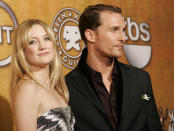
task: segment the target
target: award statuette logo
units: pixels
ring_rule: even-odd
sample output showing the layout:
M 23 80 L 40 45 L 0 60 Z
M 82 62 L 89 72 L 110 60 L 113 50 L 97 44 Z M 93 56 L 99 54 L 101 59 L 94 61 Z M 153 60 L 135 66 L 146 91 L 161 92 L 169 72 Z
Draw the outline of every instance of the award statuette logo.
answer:
M 1 16 L 0 23 L 0 54 L 1 52 L 0 59 L 0 67 L 8 65 L 11 61 L 11 41 L 12 33 L 14 29 L 14 27 L 17 28 L 18 24 L 17 20 L 13 12 L 9 6 L 4 2 L 0 0 L 0 12 Z
M 73 69 L 76 67 L 79 61 L 82 51 L 83 50 L 85 45 L 83 41 L 81 39 L 80 33 L 78 27 L 80 13 L 78 10 L 71 8 L 64 8 L 58 12 L 55 17 L 52 23 L 52 28 L 56 38 L 56 43 L 57 41 L 59 55 L 61 56 L 62 63 L 68 68 Z

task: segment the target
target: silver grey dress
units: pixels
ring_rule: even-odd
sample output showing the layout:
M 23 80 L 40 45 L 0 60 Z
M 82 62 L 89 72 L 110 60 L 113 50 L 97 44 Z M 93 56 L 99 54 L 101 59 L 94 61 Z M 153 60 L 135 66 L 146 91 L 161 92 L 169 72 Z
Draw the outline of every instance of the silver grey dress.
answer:
M 74 117 L 71 110 L 70 106 L 66 106 L 68 107 L 58 107 L 50 110 L 42 115 L 43 116 L 38 117 L 37 122 L 37 131 L 74 131 L 75 118 Z

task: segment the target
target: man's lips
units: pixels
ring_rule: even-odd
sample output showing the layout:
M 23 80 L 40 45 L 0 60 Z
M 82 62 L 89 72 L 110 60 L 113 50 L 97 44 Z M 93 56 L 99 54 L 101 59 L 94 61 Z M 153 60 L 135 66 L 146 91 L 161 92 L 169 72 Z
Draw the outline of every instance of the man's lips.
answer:
M 121 44 L 119 45 L 114 46 L 118 48 L 123 48 L 123 44 Z
M 43 53 L 39 53 L 38 56 L 45 56 L 49 54 L 49 52 L 41 52 Z

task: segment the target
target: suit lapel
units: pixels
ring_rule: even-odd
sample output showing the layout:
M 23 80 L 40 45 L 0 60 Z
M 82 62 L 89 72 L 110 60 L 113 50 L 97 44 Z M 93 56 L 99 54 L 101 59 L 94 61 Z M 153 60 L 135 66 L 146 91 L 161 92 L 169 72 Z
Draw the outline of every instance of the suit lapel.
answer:
M 120 72 L 122 80 L 122 93 L 118 95 L 121 95 L 122 99 L 119 105 L 117 105 L 122 107 L 119 107 L 121 111 L 121 116 L 127 112 L 129 105 L 129 101 L 131 96 L 130 95 L 131 88 L 129 87 L 132 87 L 131 82 L 132 84 L 131 80 L 130 71 L 128 67 L 123 65 L 122 63 L 119 63 Z M 99 100 L 94 91 L 90 86 L 90 85 L 87 79 L 80 71 L 76 70 L 77 71 L 74 75 L 75 78 L 77 79 L 72 82 L 76 82 L 73 84 L 78 84 L 76 83 L 77 81 L 79 86 L 74 86 L 75 89 L 76 87 L 78 91 L 82 94 L 96 106 L 100 111 L 106 115 Z
M 105 113 L 99 100 L 96 94 L 90 85 L 88 81 L 84 75 L 80 72 L 77 72 L 73 77 L 76 79 L 73 81 L 75 85 L 78 84 L 75 82 L 79 82 L 78 83 L 79 86 L 74 86 L 73 88 L 75 88 L 89 100 L 97 107 L 95 108 L 98 108 L 102 113 L 106 114 Z
M 122 118 L 124 113 L 125 114 L 127 111 L 129 106 L 128 105 L 132 103 L 129 103 L 129 102 L 131 95 L 130 97 L 131 88 L 129 87 L 133 86 L 130 84 L 132 83 L 131 80 L 131 76 L 129 74 L 130 71 L 129 68 L 120 63 L 119 65 L 120 69 L 121 76 L 122 80 L 122 98 L 121 113 Z

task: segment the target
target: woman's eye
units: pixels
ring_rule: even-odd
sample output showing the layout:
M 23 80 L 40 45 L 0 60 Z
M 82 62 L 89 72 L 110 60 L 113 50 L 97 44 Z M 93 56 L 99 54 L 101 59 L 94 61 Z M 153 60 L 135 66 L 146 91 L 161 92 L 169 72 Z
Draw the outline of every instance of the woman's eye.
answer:
M 50 40 L 50 37 L 45 37 L 45 40 Z
M 29 43 L 29 45 L 35 44 L 37 42 L 35 40 L 31 40 Z

